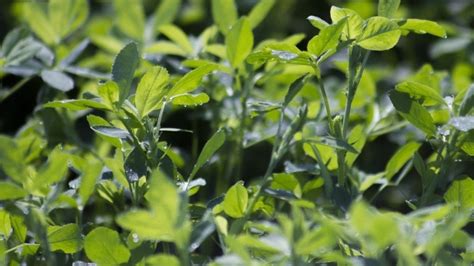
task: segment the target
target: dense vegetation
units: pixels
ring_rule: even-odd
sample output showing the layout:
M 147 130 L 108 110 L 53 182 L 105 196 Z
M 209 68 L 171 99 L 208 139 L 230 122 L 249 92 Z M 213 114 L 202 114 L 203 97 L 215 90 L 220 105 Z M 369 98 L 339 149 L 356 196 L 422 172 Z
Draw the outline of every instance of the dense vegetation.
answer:
M 51 0 L 2 2 L 2 21 L 11 26 L 4 35 L 0 53 L 0 132 L 0 265 L 192 265 L 310 265 L 331 263 L 349 265 L 471 265 L 474 261 L 473 215 L 474 201 L 474 30 L 474 4 L 470 1 L 444 1 L 356 0 L 352 1 L 198 0 L 126 1 Z

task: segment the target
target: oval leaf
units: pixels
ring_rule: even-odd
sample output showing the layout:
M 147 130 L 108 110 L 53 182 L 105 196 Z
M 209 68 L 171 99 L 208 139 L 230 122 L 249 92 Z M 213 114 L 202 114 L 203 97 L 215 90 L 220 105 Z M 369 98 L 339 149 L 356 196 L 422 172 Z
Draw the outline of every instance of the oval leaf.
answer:
M 130 252 L 127 248 L 122 242 L 117 232 L 108 228 L 104 227 L 98 227 L 90 232 L 85 238 L 84 243 L 84 247 L 87 257 L 97 264 L 112 265 L 116 265 L 128 262 L 130 256 Z
M 362 47 L 368 50 L 380 51 L 392 49 L 397 43 L 401 35 L 401 31 L 396 23 L 384 17 L 371 17 L 367 22 L 367 24 L 363 32 L 357 40 L 357 44 Z

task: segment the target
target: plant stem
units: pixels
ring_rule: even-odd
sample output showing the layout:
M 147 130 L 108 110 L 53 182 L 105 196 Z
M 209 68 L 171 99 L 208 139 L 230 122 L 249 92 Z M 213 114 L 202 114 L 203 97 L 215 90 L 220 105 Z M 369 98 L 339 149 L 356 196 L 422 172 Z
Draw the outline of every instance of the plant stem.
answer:
M 357 50 L 357 52 L 361 54 L 354 54 L 354 47 L 349 47 L 349 69 L 348 84 L 346 102 L 342 124 L 342 129 L 339 136 L 335 136 L 347 141 L 348 127 L 349 123 L 352 104 L 356 91 L 362 77 L 363 72 L 369 56 L 370 52 L 365 50 Z M 342 188 L 346 181 L 346 168 L 345 161 L 346 151 L 337 151 L 338 169 L 338 183 Z M 364 56 L 361 60 L 360 56 Z M 334 133 L 339 134 L 339 131 Z M 355 49 L 361 49 L 360 47 Z
M 31 80 L 31 77 L 26 77 L 21 80 L 13 87 L 4 94 L 2 95 L 0 95 L 0 102 L 2 102 L 3 101 L 9 97 L 25 85 L 27 82 Z

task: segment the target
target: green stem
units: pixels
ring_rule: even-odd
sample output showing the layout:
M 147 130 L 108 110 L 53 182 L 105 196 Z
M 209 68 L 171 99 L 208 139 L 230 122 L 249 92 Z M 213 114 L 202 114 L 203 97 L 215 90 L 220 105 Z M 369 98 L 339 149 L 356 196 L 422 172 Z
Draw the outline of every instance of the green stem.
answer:
M 349 73 L 347 95 L 346 102 L 343 119 L 342 137 L 346 140 L 347 134 L 349 121 L 351 110 L 352 104 L 356 91 L 361 79 L 366 64 L 370 53 L 369 51 L 363 51 L 364 57 L 360 65 L 360 69 L 354 69 L 354 64 L 349 63 Z M 353 48 L 349 48 L 349 57 L 353 56 L 352 55 Z
M 31 80 L 31 77 L 26 77 L 21 80 L 13 87 L 0 97 L 0 103 L 9 97 L 21 88 L 29 81 Z
M 341 136 L 336 136 L 344 139 L 342 140 L 347 140 L 348 129 L 352 104 L 356 91 L 361 79 L 366 64 L 369 56 L 370 52 L 365 50 L 358 50 L 363 56 L 362 61 L 358 56 L 353 54 L 354 50 L 354 47 L 349 47 L 349 72 L 347 93 L 346 102 L 342 124 L 342 129 L 340 133 Z M 345 160 L 346 152 L 342 151 L 337 151 L 338 169 L 338 183 L 340 186 L 344 186 L 346 179 L 346 169 Z M 356 62 L 353 62 L 355 56 Z M 336 134 L 340 134 L 337 131 Z

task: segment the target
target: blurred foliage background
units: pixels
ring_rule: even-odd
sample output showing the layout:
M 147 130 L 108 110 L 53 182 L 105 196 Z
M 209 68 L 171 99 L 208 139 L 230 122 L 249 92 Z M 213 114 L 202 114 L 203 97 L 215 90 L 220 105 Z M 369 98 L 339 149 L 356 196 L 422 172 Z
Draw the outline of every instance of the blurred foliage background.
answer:
M 382 99 L 388 90 L 392 89 L 395 81 L 407 76 L 427 62 L 431 64 L 435 70 L 445 71 L 455 77 L 459 89 L 468 86 L 474 73 L 474 0 L 402 0 L 400 17 L 415 17 L 439 22 L 447 29 L 449 39 L 441 39 L 428 35 L 411 35 L 407 38 L 403 38 L 396 48 L 388 52 L 374 53 L 368 64 L 373 68 L 393 76 L 392 82 L 384 79 L 377 83 L 377 97 Z M 304 33 L 307 37 L 300 44 L 301 48 L 306 47 L 306 43 L 317 32 L 306 19 L 311 14 L 329 21 L 329 9 L 333 5 L 354 9 L 365 18 L 376 14 L 377 0 L 278 0 L 265 21 L 255 30 L 256 42 L 269 38 L 280 38 L 298 33 Z M 39 78 L 34 78 L 27 86 L 4 101 L 0 103 L 0 133 L 14 135 L 33 113 L 37 102 L 38 87 L 43 83 Z M 192 136 L 185 134 L 174 134 L 167 139 L 172 145 L 191 151 L 205 142 L 211 131 L 209 122 L 195 115 L 201 111 L 198 107 L 194 112 L 175 112 L 165 120 L 165 125 L 180 128 L 191 128 L 198 133 Z M 388 160 L 400 144 L 394 136 L 386 135 L 367 144 L 357 162 L 358 166 L 369 173 L 383 170 Z M 196 36 L 212 23 L 212 18 L 209 0 L 184 0 L 176 24 L 189 34 Z M 404 201 L 417 190 L 418 182 L 416 178 L 408 178 L 403 185 L 386 191 L 384 196 L 379 198 L 377 204 L 403 211 L 407 208 Z M 270 153 L 270 144 L 262 143 L 248 150 L 245 155 L 244 178 L 250 178 L 260 175 Z M 25 23 L 19 14 L 22 1 L 1 1 L 0 8 L 0 38 L 3 39 L 7 32 L 14 27 Z M 113 16 L 113 1 L 103 0 L 90 0 L 91 12 L 87 24 L 79 30 L 86 34 L 92 23 L 97 23 L 102 17 Z M 75 126 L 80 136 L 86 140 L 90 140 L 93 134 L 84 119 L 79 119 Z M 246 14 L 258 0 L 237 0 L 239 14 Z M 154 11 L 159 1 L 145 0 L 144 5 L 147 16 Z M 21 78 L 9 76 L 1 80 L 1 87 L 10 87 Z M 95 55 L 99 48 L 91 46 L 81 58 Z M 76 89 L 67 93 L 72 99 L 80 92 Z M 430 152 L 427 145 L 425 155 Z M 334 73 L 335 78 L 342 73 Z M 110 68 L 103 71 L 109 72 Z

